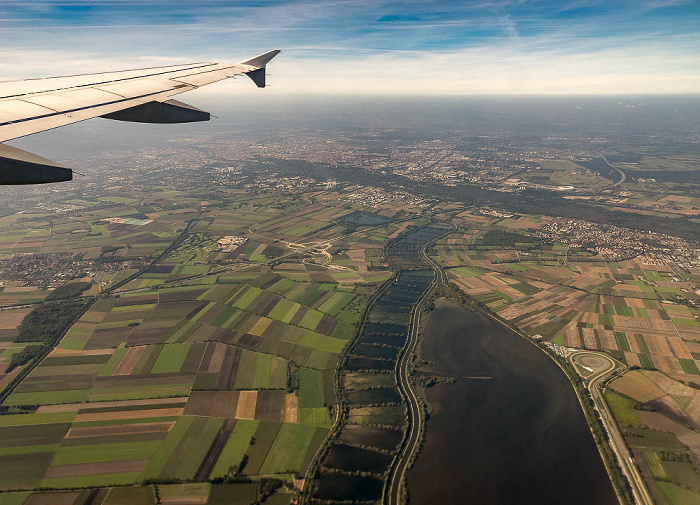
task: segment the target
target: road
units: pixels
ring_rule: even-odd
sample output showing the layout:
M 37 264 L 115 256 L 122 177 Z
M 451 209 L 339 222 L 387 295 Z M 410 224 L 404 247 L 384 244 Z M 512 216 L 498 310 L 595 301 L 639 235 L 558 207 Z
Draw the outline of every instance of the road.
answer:
M 622 184 L 626 179 L 626 174 L 621 170 L 610 164 L 607 159 L 603 154 L 598 153 L 602 158 L 607 165 L 612 169 L 616 171 L 620 174 L 620 180 L 612 184 L 599 189 L 597 192 L 601 192 L 601 191 L 616 187 Z
M 603 353 L 584 351 L 572 354 L 569 359 L 575 369 L 575 363 L 584 355 L 594 355 L 608 362 L 608 366 L 599 370 L 588 377 L 588 388 L 609 438 L 610 445 L 617 458 L 619 466 L 629 482 L 635 504 L 644 505 L 653 505 L 654 502 L 632 457 L 616 422 L 604 398 L 601 384 L 608 380 L 617 370 L 616 364 L 610 357 Z
M 409 321 L 409 337 L 396 366 L 396 375 L 398 388 L 408 407 L 407 421 L 408 425 L 408 432 L 400 449 L 391 466 L 381 502 L 386 505 L 399 505 L 401 501 L 401 493 L 405 480 L 405 476 L 410 466 L 412 456 L 417 449 L 421 439 L 422 427 L 424 420 L 421 415 L 421 404 L 411 382 L 409 369 L 418 340 L 418 331 L 423 301 L 432 293 L 433 289 L 443 281 L 443 274 L 437 264 L 427 255 L 426 251 L 430 244 L 426 244 L 418 251 L 421 257 L 434 271 L 433 281 L 412 308 Z
M 621 176 L 620 180 L 610 186 L 611 187 L 615 187 L 625 182 L 626 178 L 626 174 L 621 170 L 617 168 L 610 164 L 605 156 L 601 154 L 602 158 L 609 167 L 617 171 L 620 175 Z

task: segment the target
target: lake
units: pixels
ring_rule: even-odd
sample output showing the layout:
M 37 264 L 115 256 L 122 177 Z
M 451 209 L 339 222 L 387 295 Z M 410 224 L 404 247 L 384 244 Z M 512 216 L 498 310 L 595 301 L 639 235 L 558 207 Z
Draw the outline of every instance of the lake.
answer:
M 426 391 L 433 410 L 428 420 L 425 442 L 413 468 L 407 473 L 410 505 L 463 503 L 478 504 L 616 504 L 617 499 L 573 389 L 564 374 L 552 360 L 536 347 L 508 329 L 482 314 L 445 300 L 438 300 L 435 310 L 428 312 L 422 347 L 422 357 L 436 363 L 439 374 L 457 378 L 455 384 L 434 386 Z

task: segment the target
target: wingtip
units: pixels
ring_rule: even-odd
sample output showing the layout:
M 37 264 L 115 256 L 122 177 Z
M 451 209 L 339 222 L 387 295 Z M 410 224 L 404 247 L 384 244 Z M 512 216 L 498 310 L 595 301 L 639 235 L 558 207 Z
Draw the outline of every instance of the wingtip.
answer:
M 241 63 L 244 65 L 247 65 L 259 68 L 263 68 L 266 64 L 281 52 L 281 50 L 272 50 L 257 56 L 246 61 Z

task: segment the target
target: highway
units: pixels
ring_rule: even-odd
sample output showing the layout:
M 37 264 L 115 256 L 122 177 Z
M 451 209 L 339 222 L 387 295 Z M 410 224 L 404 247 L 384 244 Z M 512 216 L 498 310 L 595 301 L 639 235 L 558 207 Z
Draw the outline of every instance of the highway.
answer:
M 626 174 L 621 170 L 609 163 L 606 157 L 600 153 L 596 153 L 599 154 L 605 163 L 612 169 L 619 173 L 621 179 L 611 184 L 598 189 L 594 193 L 599 193 L 606 190 L 617 187 L 618 186 L 625 182 L 626 178 Z
M 603 353 L 584 351 L 572 353 L 569 359 L 575 369 L 576 364 L 581 357 L 587 355 L 593 355 L 608 362 L 608 366 L 594 373 L 588 377 L 588 387 L 605 429 L 609 437 L 609 443 L 618 460 L 618 464 L 629 482 L 631 489 L 634 503 L 641 505 L 653 505 L 654 502 L 640 474 L 638 469 L 631 456 L 622 434 L 604 398 L 601 384 L 610 378 L 617 370 L 616 364 L 610 357 Z
M 601 154 L 602 159 L 603 159 L 608 166 L 616 171 L 620 174 L 620 180 L 614 183 L 610 186 L 608 187 L 614 187 L 618 186 L 624 182 L 625 182 L 626 178 L 626 174 L 621 170 L 614 166 L 610 164 L 605 156 Z
M 401 493 L 405 480 L 406 473 L 410 467 L 411 458 L 421 441 L 422 425 L 424 421 L 421 415 L 421 408 L 420 401 L 411 383 L 409 369 L 418 340 L 418 333 L 423 301 L 432 293 L 433 289 L 443 281 L 443 273 L 435 262 L 427 255 L 426 251 L 429 244 L 425 244 L 419 251 L 421 257 L 434 271 L 433 281 L 412 308 L 410 313 L 408 339 L 396 366 L 396 376 L 398 388 L 408 407 L 408 413 L 407 417 L 408 431 L 398 453 L 392 462 L 381 502 L 386 505 L 400 505 L 401 501 Z

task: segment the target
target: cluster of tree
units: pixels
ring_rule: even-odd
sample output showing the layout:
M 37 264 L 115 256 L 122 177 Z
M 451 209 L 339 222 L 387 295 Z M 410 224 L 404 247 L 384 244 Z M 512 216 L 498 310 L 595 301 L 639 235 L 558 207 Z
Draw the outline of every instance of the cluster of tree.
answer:
M 451 384 L 455 382 L 455 378 L 453 377 L 434 376 L 430 377 L 422 376 L 415 379 L 416 384 L 422 387 L 428 388 L 438 384 Z
M 50 349 L 50 347 L 46 345 L 41 345 L 33 344 L 27 346 L 21 351 L 13 355 L 9 364 L 6 369 L 5 373 L 9 373 L 15 368 L 26 364 L 36 357 L 45 355 Z
M 690 459 L 687 453 L 683 452 L 662 450 L 657 452 L 661 461 L 668 461 L 689 463 Z
M 10 406 L 4 405 L 0 405 L 0 415 L 10 415 L 31 413 L 35 412 L 39 408 L 39 404 L 21 404 L 19 405 L 14 405 Z
M 258 481 L 257 498 L 255 504 L 263 503 L 267 498 L 284 485 L 284 481 L 274 478 L 262 478 Z M 246 476 L 238 475 L 229 475 L 225 477 L 218 477 L 211 480 L 211 484 L 226 484 L 249 483 L 253 482 L 252 479 Z
M 85 291 L 89 289 L 92 283 L 88 282 L 75 282 L 73 283 L 68 283 L 57 288 L 46 297 L 45 301 L 52 301 L 78 297 Z
M 115 252 L 120 249 L 124 247 L 122 246 L 105 245 L 101 247 L 101 255 L 102 255 Z
M 263 502 L 265 499 L 271 495 L 285 483 L 282 480 L 273 478 L 261 478 L 259 482 L 258 492 L 258 496 L 259 502 Z
M 248 483 L 252 482 L 252 479 L 246 476 L 240 475 L 228 475 L 223 477 L 217 477 L 211 480 L 211 484 L 223 484 L 244 483 Z
M 17 328 L 19 333 L 14 342 L 40 342 L 49 346 L 54 346 L 65 330 L 84 310 L 88 301 L 83 299 L 78 299 L 64 302 L 52 302 L 39 304 L 25 317 Z
M 249 454 L 245 453 L 242 458 L 238 465 L 235 469 L 235 473 L 238 474 L 242 474 L 242 473 L 246 466 L 249 459 Z M 254 444 L 254 437 L 253 437 L 250 442 L 250 446 Z

